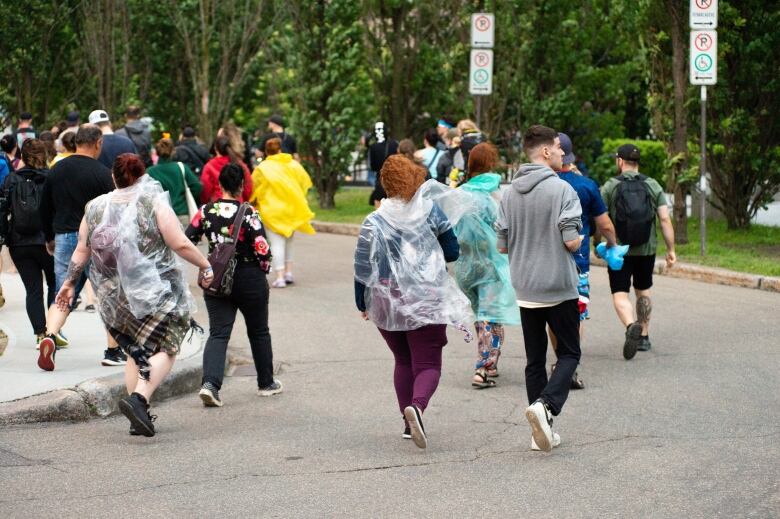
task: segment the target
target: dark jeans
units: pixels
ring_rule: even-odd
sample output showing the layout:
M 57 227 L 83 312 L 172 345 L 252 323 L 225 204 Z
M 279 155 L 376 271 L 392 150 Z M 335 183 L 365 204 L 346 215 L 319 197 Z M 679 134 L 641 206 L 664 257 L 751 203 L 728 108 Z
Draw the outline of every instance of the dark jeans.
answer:
M 442 359 L 442 349 L 447 344 L 446 325 L 440 325 L 428 325 L 415 330 L 405 331 L 395 331 L 379 330 L 392 352 L 395 358 L 394 382 L 399 408 L 402 414 L 406 407 L 413 404 L 424 412 L 438 385 L 441 373 Z
M 559 414 L 567 398 L 571 383 L 572 376 L 576 369 L 581 355 L 579 335 L 579 313 L 577 299 L 572 299 L 551 307 L 530 309 L 521 307 L 520 311 L 527 361 L 525 372 L 528 400 L 530 404 L 540 398 L 547 403 L 553 415 Z M 557 339 L 557 365 L 548 382 L 546 367 L 546 359 L 548 339 L 546 328 L 548 324 Z
M 241 312 L 245 320 L 252 353 L 257 374 L 258 388 L 264 388 L 273 383 L 273 356 L 268 321 L 269 286 L 265 274 L 256 263 L 239 263 L 235 275 L 232 293 L 229 297 L 221 298 L 204 295 L 210 323 L 210 334 L 206 344 L 203 356 L 203 383 L 209 382 L 221 389 L 224 376 L 227 348 L 235 320 L 237 311 Z
M 55 288 L 54 259 L 46 250 L 44 245 L 23 246 L 10 247 L 9 252 L 24 285 L 26 293 L 26 310 L 35 334 L 43 334 L 46 330 L 46 309 L 53 304 L 56 295 Z M 43 290 L 43 277 L 45 277 L 47 288 L 47 305 L 44 307 Z

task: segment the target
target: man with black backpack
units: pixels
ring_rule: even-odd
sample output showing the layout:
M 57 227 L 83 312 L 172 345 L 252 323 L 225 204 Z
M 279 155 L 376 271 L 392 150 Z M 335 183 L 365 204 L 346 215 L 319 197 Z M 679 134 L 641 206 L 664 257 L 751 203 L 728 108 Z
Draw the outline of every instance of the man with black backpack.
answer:
M 666 262 L 668 268 L 676 262 L 674 247 L 674 232 L 665 195 L 661 186 L 657 181 L 639 173 L 640 151 L 634 144 L 625 144 L 619 147 L 615 157 L 618 175 L 607 181 L 601 189 L 602 196 L 607 205 L 611 219 L 614 223 L 619 244 L 630 246 L 621 270 L 608 269 L 609 278 L 613 301 L 618 316 L 626 328 L 623 355 L 626 360 L 633 358 L 637 351 L 648 351 L 651 347 L 649 336 L 649 323 L 652 307 L 649 290 L 652 286 L 657 244 L 655 218 L 659 219 L 662 234 L 667 247 Z M 636 319 L 629 295 L 632 280 L 637 300 Z

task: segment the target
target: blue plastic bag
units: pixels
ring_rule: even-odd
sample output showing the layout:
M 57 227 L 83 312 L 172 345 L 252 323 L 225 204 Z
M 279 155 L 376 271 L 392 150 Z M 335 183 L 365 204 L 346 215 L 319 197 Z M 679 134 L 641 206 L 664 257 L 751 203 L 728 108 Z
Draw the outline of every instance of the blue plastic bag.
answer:
M 625 254 L 629 251 L 629 245 L 618 245 L 608 248 L 606 242 L 602 242 L 597 245 L 596 249 L 599 256 L 605 260 L 611 270 L 621 270 L 623 266 Z

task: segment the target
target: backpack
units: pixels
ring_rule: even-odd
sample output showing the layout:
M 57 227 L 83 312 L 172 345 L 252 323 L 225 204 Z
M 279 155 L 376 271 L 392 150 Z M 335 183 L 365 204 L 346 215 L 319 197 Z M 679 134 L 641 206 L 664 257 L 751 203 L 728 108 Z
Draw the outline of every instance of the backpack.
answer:
M 200 177 L 203 168 L 205 164 L 193 149 L 186 145 L 182 144 L 175 148 L 175 154 L 174 159 L 180 162 L 186 163 L 192 170 L 196 176 Z
M 13 228 L 16 233 L 22 235 L 34 235 L 42 230 L 42 223 L 40 215 L 40 207 L 43 196 L 44 176 L 36 173 L 31 176 L 23 176 L 13 172 L 16 179 L 10 194 L 10 201 L 13 218 Z
M 655 216 L 653 201 L 645 182 L 646 176 L 640 174 L 633 177 L 629 177 L 622 175 L 616 177 L 619 181 L 615 198 L 615 224 L 616 232 L 621 244 L 635 246 L 649 242 Z

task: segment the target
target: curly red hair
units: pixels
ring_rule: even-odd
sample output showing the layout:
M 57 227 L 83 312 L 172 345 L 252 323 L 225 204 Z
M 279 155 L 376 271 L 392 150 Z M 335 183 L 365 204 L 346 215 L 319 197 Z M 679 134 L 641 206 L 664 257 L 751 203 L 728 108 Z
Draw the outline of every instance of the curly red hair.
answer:
M 412 198 L 420 186 L 424 183 L 426 175 L 426 169 L 416 164 L 404 155 L 396 154 L 388 157 L 385 161 L 381 169 L 380 176 L 380 181 L 389 198 L 397 197 L 403 200 L 408 201 Z

